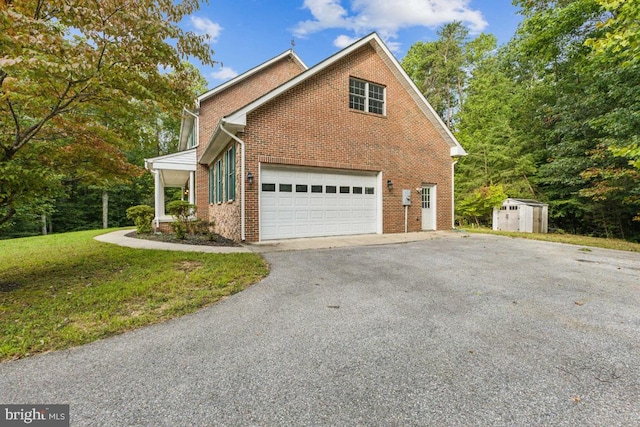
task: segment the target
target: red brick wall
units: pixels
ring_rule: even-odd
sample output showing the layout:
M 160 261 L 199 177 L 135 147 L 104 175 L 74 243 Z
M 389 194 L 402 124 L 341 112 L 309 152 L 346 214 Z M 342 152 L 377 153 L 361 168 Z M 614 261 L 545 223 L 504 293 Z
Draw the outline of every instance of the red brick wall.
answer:
M 402 189 L 412 189 L 412 203 L 408 212 L 408 231 L 421 230 L 421 207 L 419 194 L 414 190 L 424 183 L 437 184 L 437 229 L 451 229 L 451 161 L 448 144 L 443 140 L 387 66 L 371 47 L 367 46 L 337 63 L 248 115 L 245 132 L 238 136 L 246 142 L 246 168 L 256 177 L 253 185 L 246 187 L 246 241 L 259 241 L 258 218 L 258 162 L 281 163 L 314 166 L 324 166 L 383 171 L 383 233 L 404 232 L 404 208 L 401 202 Z M 358 112 L 349 109 L 349 76 L 386 86 L 386 116 Z M 386 187 L 386 179 L 392 179 L 394 189 L 389 192 Z
M 199 144 L 197 148 L 197 156 L 200 157 L 220 119 L 247 104 L 304 71 L 301 65 L 288 57 L 273 64 L 256 74 L 222 91 L 203 101 L 200 106 L 199 121 Z M 240 240 L 240 179 L 236 178 L 236 201 L 217 204 L 209 204 L 208 176 L 209 172 L 208 165 L 198 164 L 196 172 L 196 204 L 198 208 L 198 216 L 202 218 L 216 218 L 215 231 L 229 238 Z M 240 171 L 240 147 L 236 147 L 236 170 L 239 177 Z M 222 154 L 227 150 L 227 146 Z

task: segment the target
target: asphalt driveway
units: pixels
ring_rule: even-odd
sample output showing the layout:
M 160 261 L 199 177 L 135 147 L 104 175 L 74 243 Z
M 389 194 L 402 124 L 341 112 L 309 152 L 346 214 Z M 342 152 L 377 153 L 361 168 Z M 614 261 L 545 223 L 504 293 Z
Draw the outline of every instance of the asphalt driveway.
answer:
M 0 403 L 70 403 L 73 426 L 294 426 L 525 425 L 636 426 L 640 421 L 640 254 L 621 252 L 484 235 L 452 236 L 405 244 L 304 251 L 266 253 L 273 270 L 267 279 L 247 290 L 198 313 L 71 350 L 0 364 Z

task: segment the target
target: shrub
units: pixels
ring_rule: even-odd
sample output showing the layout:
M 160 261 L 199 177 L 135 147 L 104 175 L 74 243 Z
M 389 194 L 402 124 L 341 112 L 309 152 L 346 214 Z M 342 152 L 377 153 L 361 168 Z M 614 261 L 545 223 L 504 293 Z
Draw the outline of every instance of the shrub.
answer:
M 174 222 L 170 224 L 178 239 L 185 239 L 187 234 L 193 234 L 195 225 L 193 221 L 190 220 L 190 216 L 195 215 L 197 209 L 196 205 L 190 203 L 185 201 L 177 200 L 179 201 L 173 201 L 167 204 L 167 211 L 174 218 Z
M 150 233 L 152 230 L 152 222 L 155 215 L 154 209 L 150 206 L 146 205 L 139 205 L 130 207 L 126 210 L 126 214 L 127 218 L 133 220 L 136 228 L 137 233 Z
M 217 239 L 217 236 L 214 231 L 214 221 L 209 221 L 198 219 L 194 225 L 195 233 L 202 236 L 206 236 L 209 241 L 213 241 Z

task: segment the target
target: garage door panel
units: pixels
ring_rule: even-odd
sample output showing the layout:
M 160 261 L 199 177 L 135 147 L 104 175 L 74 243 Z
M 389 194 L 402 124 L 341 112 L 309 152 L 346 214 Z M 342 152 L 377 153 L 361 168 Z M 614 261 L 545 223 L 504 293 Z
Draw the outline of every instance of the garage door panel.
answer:
M 315 210 L 310 212 L 310 219 L 316 220 L 320 220 L 324 219 L 324 212 L 323 210 L 317 211 L 319 210 Z
M 300 237 L 324 236 L 350 234 L 375 233 L 377 226 L 377 206 L 375 194 L 377 190 L 377 179 L 375 175 L 307 169 L 298 169 L 290 167 L 272 167 L 268 166 L 261 169 L 261 182 L 272 184 L 265 187 L 268 191 L 260 191 L 260 226 L 261 240 Z

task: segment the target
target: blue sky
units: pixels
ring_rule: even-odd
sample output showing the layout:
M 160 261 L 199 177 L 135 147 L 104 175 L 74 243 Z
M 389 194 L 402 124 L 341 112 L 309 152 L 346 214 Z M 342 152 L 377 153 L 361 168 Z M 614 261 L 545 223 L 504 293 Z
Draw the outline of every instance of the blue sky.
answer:
M 298 55 L 308 66 L 312 66 L 361 37 L 373 31 L 378 32 L 398 59 L 402 59 L 411 45 L 418 41 L 431 41 L 437 39 L 436 30 L 443 25 L 454 20 L 462 21 L 471 31 L 472 36 L 481 32 L 494 34 L 501 46 L 513 36 L 521 17 L 509 0 L 209 0 L 209 5 L 204 4 L 199 11 L 182 22 L 182 28 L 201 34 L 206 33 L 211 36 L 211 45 L 215 53 L 214 59 L 220 63 L 214 67 L 204 67 L 195 62 L 212 88 L 291 48 L 292 38 L 295 43 L 294 49 Z

